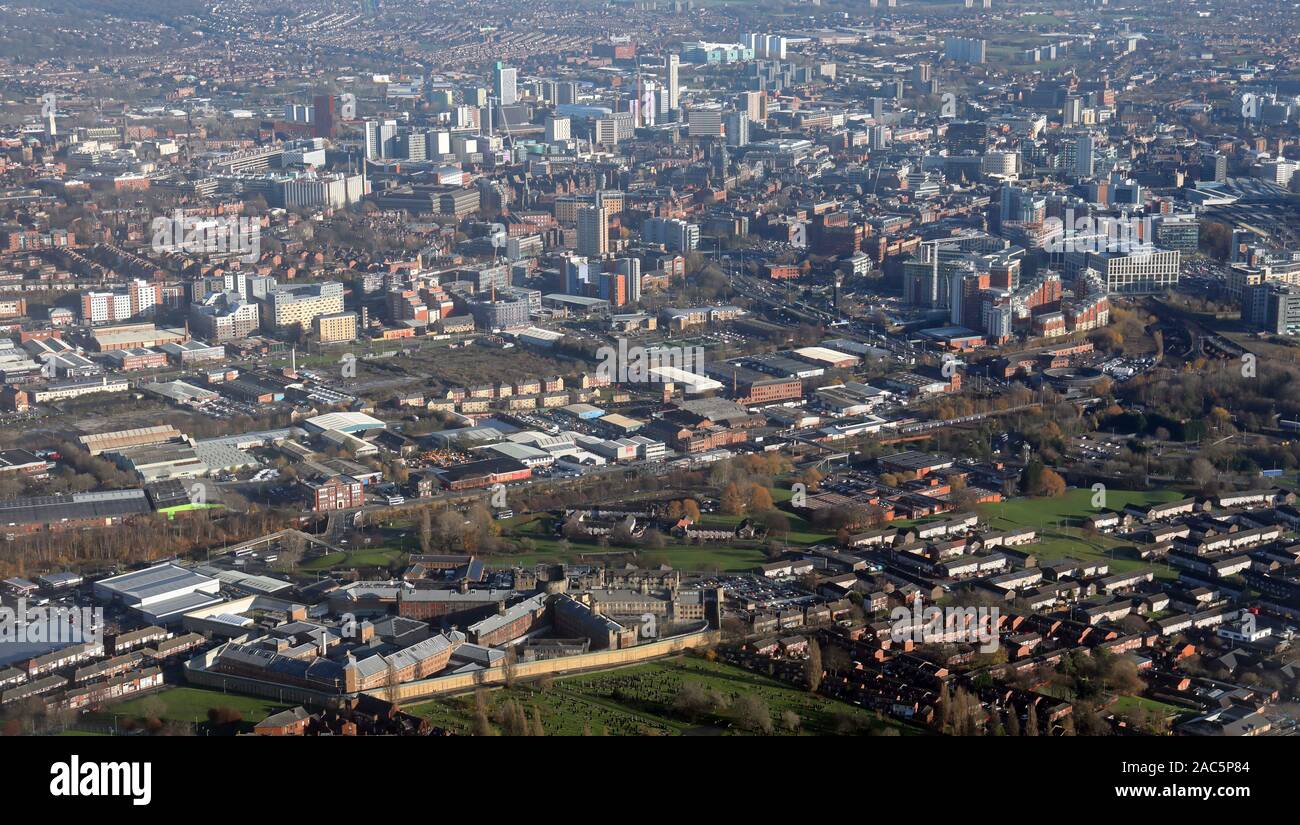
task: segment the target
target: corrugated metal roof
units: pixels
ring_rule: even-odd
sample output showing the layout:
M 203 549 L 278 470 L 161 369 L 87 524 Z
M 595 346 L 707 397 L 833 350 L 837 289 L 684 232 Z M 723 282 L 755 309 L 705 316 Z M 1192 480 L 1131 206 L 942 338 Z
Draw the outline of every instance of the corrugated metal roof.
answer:
M 97 493 L 87 493 L 19 498 L 0 501 L 0 524 L 44 524 L 149 513 L 150 509 L 144 490 L 132 489 Z
M 143 599 L 188 587 L 192 587 L 214 582 L 212 578 L 174 564 L 167 563 L 142 570 L 127 573 L 99 581 L 96 586 L 130 597 Z

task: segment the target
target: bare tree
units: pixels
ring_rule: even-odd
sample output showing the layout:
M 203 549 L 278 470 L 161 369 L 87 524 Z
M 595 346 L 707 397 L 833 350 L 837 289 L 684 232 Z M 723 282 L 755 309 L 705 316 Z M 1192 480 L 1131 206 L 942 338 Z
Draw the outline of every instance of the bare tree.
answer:
M 770 734 L 774 730 L 770 712 L 765 702 L 757 696 L 752 694 L 747 694 L 739 699 L 734 706 L 735 717 L 738 724 L 746 730 Z
M 823 670 L 821 646 L 815 641 L 811 641 L 809 647 L 809 655 L 805 665 L 805 674 L 809 692 L 815 693 L 819 689 L 823 676 Z
M 419 540 L 422 553 L 431 553 L 433 546 L 433 532 L 432 517 L 428 508 L 421 508 L 419 515 Z
M 475 708 L 472 727 L 473 736 L 491 736 L 496 735 L 496 731 L 489 720 L 486 689 L 478 688 L 474 692 Z
M 518 659 L 517 652 L 514 645 L 506 649 L 503 665 L 503 671 L 504 681 L 507 688 L 514 688 L 517 677 L 517 665 Z

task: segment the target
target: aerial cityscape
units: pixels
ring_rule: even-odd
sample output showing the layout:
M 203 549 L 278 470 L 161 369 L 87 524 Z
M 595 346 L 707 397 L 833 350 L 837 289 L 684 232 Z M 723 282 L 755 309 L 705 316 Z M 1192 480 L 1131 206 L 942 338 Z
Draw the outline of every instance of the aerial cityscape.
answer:
M 11 0 L 0 25 L 0 735 L 53 737 L 528 736 L 1274 737 L 1295 735 L 1300 714 L 1300 181 L 1300 2 L 1289 0 L 466 0 L 63 2 Z M 99 769 L 73 761 L 55 769 L 51 795 L 103 794 L 75 781 Z

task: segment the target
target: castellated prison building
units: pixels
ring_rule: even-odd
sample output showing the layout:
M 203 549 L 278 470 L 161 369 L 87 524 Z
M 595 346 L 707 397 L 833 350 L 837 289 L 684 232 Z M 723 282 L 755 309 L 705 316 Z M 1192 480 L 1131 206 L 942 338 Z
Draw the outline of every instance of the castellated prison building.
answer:
M 530 593 L 506 589 L 434 589 L 403 581 L 360 581 L 338 589 L 329 595 L 327 619 L 320 611 L 262 595 L 207 605 L 184 615 L 185 629 L 221 643 L 187 663 L 187 678 L 198 683 L 255 693 L 322 698 L 382 690 L 443 677 L 470 677 L 495 681 L 509 659 L 558 672 L 586 667 L 581 658 L 602 653 L 633 660 L 676 650 L 711 637 L 720 625 L 722 591 L 683 590 L 671 577 L 665 586 L 654 586 L 654 578 L 644 577 L 627 589 L 593 588 L 569 594 L 566 581 L 540 582 L 542 590 Z
M 376 654 L 359 660 L 346 653 L 344 662 L 322 657 L 310 641 L 295 645 L 287 639 L 263 640 L 251 644 L 229 643 L 218 653 L 213 671 L 292 685 L 330 693 L 352 693 L 431 676 L 445 669 L 454 651 L 464 640 L 464 634 L 454 633 L 447 635 L 440 634 L 386 655 Z
M 638 625 L 627 627 L 593 610 L 591 606 L 566 594 L 557 595 L 554 605 L 556 628 L 562 636 L 587 637 L 591 639 L 593 647 L 615 649 L 634 646 L 637 642 L 639 634 Z

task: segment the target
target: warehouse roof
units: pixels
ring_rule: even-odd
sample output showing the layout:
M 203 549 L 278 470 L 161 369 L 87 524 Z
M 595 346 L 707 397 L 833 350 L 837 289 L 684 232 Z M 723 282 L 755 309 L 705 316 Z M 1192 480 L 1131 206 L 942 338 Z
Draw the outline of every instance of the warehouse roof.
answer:
M 148 513 L 150 509 L 144 490 L 130 489 L 92 493 L 82 493 L 20 498 L 0 501 L 0 524 L 14 525 L 39 523 L 44 524 L 121 516 Z
M 196 591 L 154 602 L 140 609 L 140 615 L 150 622 L 166 622 L 186 613 L 222 602 L 221 597 L 203 592 Z
M 38 467 L 51 463 L 46 460 L 25 449 L 0 450 L 0 470 L 21 470 Z
M 179 403 L 199 402 L 212 400 L 219 397 L 219 393 L 179 380 L 150 383 L 145 384 L 141 387 L 144 391 L 158 395 Z
M 526 465 L 515 459 L 506 457 L 481 460 L 455 465 L 440 471 L 441 476 L 449 483 L 465 479 L 471 479 L 506 473 L 513 473 L 527 469 Z
M 548 459 L 552 456 L 544 450 L 523 444 L 508 441 L 486 446 L 484 450 L 496 452 L 506 457 L 525 462 Z
M 266 594 L 278 592 L 291 587 L 293 583 L 266 576 L 250 574 L 234 570 L 227 570 L 210 566 L 201 565 L 196 570 L 200 573 L 217 579 L 223 584 L 251 594 Z
M 835 364 L 843 362 L 849 362 L 856 363 L 860 360 L 857 356 L 837 351 L 827 347 L 815 346 L 798 348 L 794 350 L 797 355 L 818 362 L 830 364 Z
M 169 424 L 149 427 L 128 429 L 118 431 L 83 435 L 78 439 L 89 452 L 96 454 L 105 450 L 123 447 L 165 442 L 182 438 L 183 434 Z
M 171 563 L 165 563 L 141 570 L 134 571 L 105 579 L 96 583 L 97 588 L 132 599 L 144 599 L 169 592 L 211 583 L 215 579 Z
M 632 418 L 616 413 L 611 413 L 600 418 L 599 421 L 605 424 L 627 430 L 635 429 L 645 425 L 644 421 Z
M 261 462 L 251 454 L 224 443 L 218 442 L 196 442 L 193 449 L 200 460 L 214 470 L 232 470 L 260 466 Z
M 386 426 L 384 422 L 366 414 L 358 412 L 332 412 L 307 419 L 305 423 L 311 427 L 321 431 L 334 430 L 345 432 L 353 432 L 361 430 L 382 429 Z

